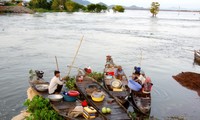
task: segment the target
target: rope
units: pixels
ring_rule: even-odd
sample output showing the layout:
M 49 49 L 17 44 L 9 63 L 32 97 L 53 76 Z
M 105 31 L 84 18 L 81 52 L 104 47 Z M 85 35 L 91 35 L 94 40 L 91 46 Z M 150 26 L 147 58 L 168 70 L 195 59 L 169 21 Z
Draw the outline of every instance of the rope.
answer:
M 84 37 L 83 35 L 82 37 L 78 47 L 72 62 L 71 66 L 69 67 L 69 71 L 67 75 L 68 76 L 69 76 L 73 65 L 77 56 L 81 45 Z

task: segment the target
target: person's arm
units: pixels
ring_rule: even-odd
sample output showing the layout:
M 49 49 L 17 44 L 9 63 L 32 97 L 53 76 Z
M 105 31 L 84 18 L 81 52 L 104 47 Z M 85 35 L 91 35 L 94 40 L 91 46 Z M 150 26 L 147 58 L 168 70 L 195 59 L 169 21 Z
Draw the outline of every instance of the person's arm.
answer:
M 57 84 L 62 85 L 64 84 L 64 81 L 59 80 L 59 78 L 57 78 L 56 81 Z

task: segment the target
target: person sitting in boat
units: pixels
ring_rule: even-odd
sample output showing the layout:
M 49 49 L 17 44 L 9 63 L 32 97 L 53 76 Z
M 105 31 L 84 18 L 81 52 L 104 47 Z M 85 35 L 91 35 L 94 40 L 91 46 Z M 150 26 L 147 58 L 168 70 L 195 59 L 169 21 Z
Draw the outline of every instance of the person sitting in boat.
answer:
M 134 81 L 140 83 L 138 84 L 143 85 L 144 84 L 146 79 L 143 75 L 144 74 L 142 74 L 138 72 L 134 73 L 133 73 L 132 77 Z
M 141 72 L 141 68 L 136 66 L 134 68 L 134 72 L 133 73 L 137 74 Z
M 151 81 L 150 77 L 147 77 L 142 87 L 142 92 L 145 93 L 150 93 L 151 91 L 151 89 L 153 85 Z
M 54 76 L 51 80 L 48 88 L 49 95 L 50 94 L 60 93 L 62 89 L 62 87 L 65 82 L 62 80 L 60 80 L 60 71 L 56 71 L 58 70 L 54 71 Z
M 115 73 L 115 77 L 120 80 L 122 80 L 123 76 L 125 76 L 125 74 L 122 68 L 123 67 L 119 65 L 116 70 Z
M 111 56 L 112 55 L 107 55 L 106 58 L 106 63 L 105 67 L 111 68 L 109 67 L 115 66 L 115 65 Z

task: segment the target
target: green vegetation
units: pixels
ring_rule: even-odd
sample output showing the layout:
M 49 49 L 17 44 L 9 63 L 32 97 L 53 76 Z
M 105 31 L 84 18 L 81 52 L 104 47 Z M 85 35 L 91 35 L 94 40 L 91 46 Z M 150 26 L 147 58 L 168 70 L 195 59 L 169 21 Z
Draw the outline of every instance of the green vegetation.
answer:
M 33 9 L 41 8 L 49 10 L 51 6 L 51 2 L 47 2 L 47 0 L 32 0 L 29 2 L 29 6 L 32 10 Z
M 74 78 L 69 78 L 68 76 L 66 83 L 66 87 L 70 90 L 76 90 L 75 85 L 75 78 L 73 77 Z
M 87 7 L 77 3 L 71 0 L 52 0 L 51 2 L 47 2 L 47 0 L 31 0 L 29 3 L 29 7 L 35 11 L 38 12 L 64 12 L 62 11 L 71 12 L 77 12 L 81 11 L 88 12 L 94 12 L 99 13 L 103 11 L 104 13 L 107 9 L 107 6 L 98 4 L 91 4 L 87 6 Z
M 27 111 L 31 113 L 29 117 L 26 118 L 26 120 L 62 120 L 64 119 L 60 116 L 59 116 L 57 112 L 53 110 L 53 108 L 51 107 L 49 99 L 46 98 L 46 99 L 40 96 L 35 96 L 32 100 L 31 102 L 29 99 L 24 102 L 24 105 L 27 106 Z
M 82 5 L 77 3 L 70 0 L 67 0 L 65 3 L 65 7 L 67 12 L 72 12 L 85 11 L 86 9 L 86 7 Z
M 124 6 L 118 5 L 115 6 L 111 9 L 115 12 L 124 12 L 126 10 L 122 7 Z
M 157 2 L 152 2 L 151 6 L 150 11 L 151 12 L 153 17 L 156 17 L 157 13 L 158 15 L 160 4 Z
M 17 5 L 12 2 L 10 2 L 6 1 L 5 4 L 5 6 L 15 6 Z
M 103 11 L 105 12 L 107 10 L 107 6 L 99 4 L 89 4 L 91 5 L 87 5 L 87 11 L 90 12 L 94 12 L 99 13 Z
M 129 115 L 133 120 L 137 118 L 135 117 L 137 117 L 135 112 L 130 112 L 128 113 Z
M 103 73 L 93 72 L 88 75 L 88 76 L 93 78 L 99 82 L 101 82 L 104 76 L 103 77 Z

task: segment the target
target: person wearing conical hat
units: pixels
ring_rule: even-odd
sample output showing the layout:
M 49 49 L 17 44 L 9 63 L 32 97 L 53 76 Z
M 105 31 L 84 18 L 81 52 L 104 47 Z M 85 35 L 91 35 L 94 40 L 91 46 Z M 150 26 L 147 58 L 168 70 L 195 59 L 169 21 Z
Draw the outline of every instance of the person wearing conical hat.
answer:
M 107 55 L 106 58 L 106 65 L 105 66 L 107 67 L 111 66 L 115 66 L 115 65 L 111 56 L 112 55 Z

